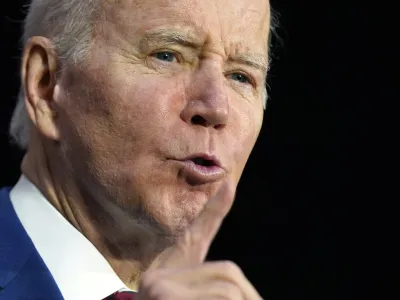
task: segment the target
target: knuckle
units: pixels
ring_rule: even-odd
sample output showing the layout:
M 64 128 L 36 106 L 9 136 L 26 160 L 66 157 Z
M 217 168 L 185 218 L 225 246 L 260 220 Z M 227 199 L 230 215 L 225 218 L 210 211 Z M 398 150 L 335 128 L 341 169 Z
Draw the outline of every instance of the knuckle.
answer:
M 210 286 L 208 290 L 207 299 L 212 297 L 212 299 L 237 300 L 239 300 L 243 299 L 243 294 L 239 287 L 235 284 L 231 282 L 223 281 L 218 281 L 216 282 L 215 282 Z
M 220 268 L 223 273 L 234 275 L 232 276 L 237 276 L 242 274 L 242 272 L 239 266 L 235 263 L 231 261 L 221 261 L 223 262 L 219 262 L 218 268 Z
M 145 272 L 142 276 L 140 280 L 140 285 L 141 289 L 146 289 L 150 288 L 153 284 L 156 278 L 157 277 L 155 272 Z
M 158 281 L 149 288 L 147 292 L 149 296 L 150 299 L 158 300 L 159 299 L 165 299 L 169 294 L 168 290 L 168 286 L 166 282 L 161 280 L 159 281 Z
M 169 283 L 166 280 L 158 278 L 153 277 L 150 275 L 142 280 L 142 284 L 139 290 L 139 294 L 141 295 L 145 295 L 145 299 L 157 300 L 161 300 L 161 299 L 165 300 L 172 299 L 170 291 Z
M 227 284 L 224 289 L 223 291 L 224 295 L 225 298 L 226 296 L 226 299 L 242 299 L 242 293 L 238 286 L 233 284 Z
M 138 299 L 155 300 L 173 300 L 188 299 L 181 296 L 185 294 L 181 286 L 175 284 L 171 281 L 169 276 L 170 272 L 166 272 L 166 270 L 152 270 L 144 273 L 140 281 Z

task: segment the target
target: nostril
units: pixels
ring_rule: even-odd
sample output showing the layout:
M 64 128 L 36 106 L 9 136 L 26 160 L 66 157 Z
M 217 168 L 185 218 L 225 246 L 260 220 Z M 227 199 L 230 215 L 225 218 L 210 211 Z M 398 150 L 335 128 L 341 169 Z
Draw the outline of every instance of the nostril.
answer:
M 195 125 L 207 126 L 206 125 L 207 123 L 206 119 L 205 119 L 199 115 L 197 115 L 191 118 L 191 123 Z

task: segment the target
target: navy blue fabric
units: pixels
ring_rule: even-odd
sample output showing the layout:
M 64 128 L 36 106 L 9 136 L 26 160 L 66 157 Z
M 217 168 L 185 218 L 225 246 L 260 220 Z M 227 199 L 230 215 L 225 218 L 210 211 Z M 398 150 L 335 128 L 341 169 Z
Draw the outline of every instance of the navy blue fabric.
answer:
M 0 190 L 0 299 L 13 300 L 59 300 L 63 299 L 62 295 L 55 282 L 53 277 L 40 256 L 22 225 L 11 203 L 9 195 L 11 188 L 4 188 Z

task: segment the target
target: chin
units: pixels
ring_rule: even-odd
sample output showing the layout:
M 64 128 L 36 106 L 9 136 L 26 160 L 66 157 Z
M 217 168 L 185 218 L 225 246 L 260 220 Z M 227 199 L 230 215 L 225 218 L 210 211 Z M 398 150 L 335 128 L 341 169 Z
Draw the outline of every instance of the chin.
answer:
M 210 197 L 216 193 L 222 182 L 220 181 L 211 182 L 206 184 L 192 185 L 184 178 L 178 178 L 177 170 L 165 168 L 167 172 L 151 172 L 152 176 L 147 175 L 142 177 L 143 173 L 139 175 L 130 173 L 132 168 L 129 169 L 113 187 L 120 186 L 117 198 L 132 212 L 131 216 L 143 220 L 155 230 L 159 231 L 167 235 L 176 235 L 183 231 L 201 212 Z M 154 169 L 149 166 L 148 169 Z
M 209 197 L 207 193 L 185 189 L 182 193 L 175 193 L 169 197 L 164 198 L 164 206 L 159 203 L 154 203 L 153 208 L 149 207 L 147 208 L 151 209 L 150 213 L 170 234 L 175 235 L 179 234 L 188 227 L 201 212 Z

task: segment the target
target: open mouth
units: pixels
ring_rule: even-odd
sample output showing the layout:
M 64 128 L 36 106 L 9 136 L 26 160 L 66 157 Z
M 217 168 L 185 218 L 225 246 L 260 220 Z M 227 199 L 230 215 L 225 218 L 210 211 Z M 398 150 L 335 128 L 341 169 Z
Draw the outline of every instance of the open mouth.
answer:
M 197 165 L 199 165 L 205 167 L 210 167 L 217 166 L 217 165 L 214 160 L 210 159 L 207 159 L 199 157 L 194 157 L 196 158 L 189 159 Z
M 199 185 L 207 183 L 215 182 L 225 177 L 226 173 L 221 163 L 216 156 L 204 154 L 205 153 L 198 153 L 176 161 L 183 166 L 180 174 L 185 178 L 189 184 L 194 185 Z

